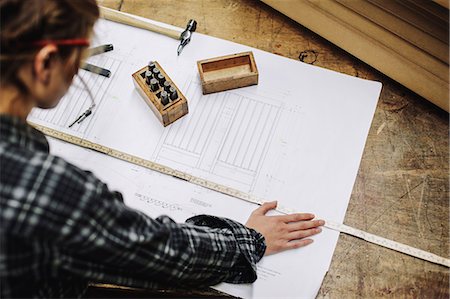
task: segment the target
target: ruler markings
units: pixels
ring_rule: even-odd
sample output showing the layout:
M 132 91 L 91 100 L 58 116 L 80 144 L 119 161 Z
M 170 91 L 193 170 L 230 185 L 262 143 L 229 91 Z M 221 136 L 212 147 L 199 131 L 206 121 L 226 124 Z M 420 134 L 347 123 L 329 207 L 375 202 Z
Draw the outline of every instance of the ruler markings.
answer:
M 234 197 L 238 198 L 242 200 L 260 205 L 266 201 L 255 196 L 227 186 L 220 184 L 176 170 L 164 165 L 154 162 L 97 144 L 81 138 L 49 128 L 44 126 L 29 122 L 34 127 L 49 136 L 86 148 L 99 152 L 118 159 L 122 160 L 168 175 L 181 179 L 193 184 Z M 376 235 L 352 227 L 344 224 L 329 221 L 325 221 L 325 227 L 343 233 L 353 236 L 374 244 L 399 252 L 437 264 L 450 267 L 450 259 L 442 257 L 432 253 Z M 278 205 L 276 209 L 279 212 L 284 214 L 297 213 L 293 209 Z

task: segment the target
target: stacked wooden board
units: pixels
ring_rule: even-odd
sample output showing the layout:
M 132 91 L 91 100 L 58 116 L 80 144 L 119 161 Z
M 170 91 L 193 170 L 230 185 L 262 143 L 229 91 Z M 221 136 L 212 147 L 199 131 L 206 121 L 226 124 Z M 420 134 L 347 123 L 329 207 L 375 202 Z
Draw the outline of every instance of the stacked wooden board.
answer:
M 281 1 L 273 0 L 261 0 L 340 47 L 448 112 L 449 106 L 449 12 L 446 1 L 400 0 L 290 0 Z

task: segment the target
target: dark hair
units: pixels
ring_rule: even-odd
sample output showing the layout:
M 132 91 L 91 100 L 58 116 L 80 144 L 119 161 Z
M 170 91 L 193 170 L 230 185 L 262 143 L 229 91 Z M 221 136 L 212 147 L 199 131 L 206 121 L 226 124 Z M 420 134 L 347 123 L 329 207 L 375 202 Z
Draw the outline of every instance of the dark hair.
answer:
M 33 42 L 40 40 L 53 40 L 81 38 L 87 38 L 99 16 L 99 9 L 95 0 L 0 0 L 0 81 L 5 84 L 13 84 L 23 89 L 23 86 L 17 76 L 18 71 L 22 66 L 31 61 L 35 53 L 37 53 L 40 47 L 33 46 Z M 72 46 L 58 46 L 59 50 L 58 53 L 61 58 L 66 59 L 72 54 L 76 47 Z

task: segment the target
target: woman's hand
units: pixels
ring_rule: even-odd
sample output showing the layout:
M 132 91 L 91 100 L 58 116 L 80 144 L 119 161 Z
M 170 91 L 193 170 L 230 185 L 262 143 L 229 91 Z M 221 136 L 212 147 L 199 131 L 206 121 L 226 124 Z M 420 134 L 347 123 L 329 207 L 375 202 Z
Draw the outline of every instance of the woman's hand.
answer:
M 316 216 L 309 213 L 303 213 L 275 216 L 267 216 L 265 215 L 268 211 L 276 208 L 277 202 L 271 202 L 265 203 L 254 211 L 252 213 L 247 221 L 246 226 L 255 230 L 262 234 L 265 238 L 267 248 L 266 249 L 265 255 L 268 255 L 280 252 L 285 250 L 298 248 L 313 243 L 312 239 L 307 238 L 311 236 L 322 232 L 320 227 L 326 223 L 322 220 L 311 220 Z

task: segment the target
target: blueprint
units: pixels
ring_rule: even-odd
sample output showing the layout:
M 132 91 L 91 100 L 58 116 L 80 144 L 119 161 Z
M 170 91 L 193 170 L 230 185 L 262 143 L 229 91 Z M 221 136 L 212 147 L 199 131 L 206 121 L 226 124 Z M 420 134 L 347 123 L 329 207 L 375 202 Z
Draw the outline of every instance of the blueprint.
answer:
M 96 27 L 94 44 L 113 43 L 114 51 L 89 58 L 89 62 L 111 70 L 113 76 L 106 78 L 81 70 L 78 75 L 86 82 L 94 96 L 96 105 L 92 115 L 80 124 L 68 127 L 90 104 L 89 96 L 76 77 L 72 87 L 57 107 L 51 110 L 34 109 L 27 120 L 61 131 L 237 189 L 268 200 L 278 200 L 281 205 L 303 212 L 312 212 L 324 219 L 337 222 L 343 221 L 381 88 L 380 83 L 360 79 L 305 64 L 241 45 L 195 33 L 195 38 L 184 50 L 182 56 L 176 56 L 177 41 L 154 33 L 107 21 L 101 19 Z M 91 170 L 114 189 L 123 192 L 126 204 L 153 217 L 166 214 L 178 221 L 202 213 L 231 218 L 244 223 L 256 205 L 216 192 L 75 146 L 51 140 L 52 153 L 62 156 L 74 164 Z M 246 298 L 279 297 L 311 298 L 315 296 L 330 265 L 338 237 L 337 232 L 325 228 L 310 246 L 266 257 L 258 265 L 258 279 L 254 284 L 244 285 L 221 284 L 215 287 L 230 294 Z M 157 60 L 188 99 L 189 114 L 164 128 L 134 88 L 131 75 L 150 61 Z M 203 95 L 196 65 L 197 60 L 253 50 L 259 73 L 259 85 L 207 95 Z

